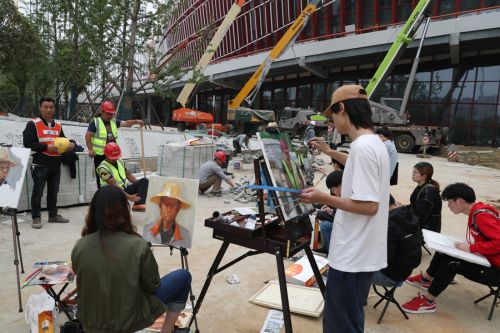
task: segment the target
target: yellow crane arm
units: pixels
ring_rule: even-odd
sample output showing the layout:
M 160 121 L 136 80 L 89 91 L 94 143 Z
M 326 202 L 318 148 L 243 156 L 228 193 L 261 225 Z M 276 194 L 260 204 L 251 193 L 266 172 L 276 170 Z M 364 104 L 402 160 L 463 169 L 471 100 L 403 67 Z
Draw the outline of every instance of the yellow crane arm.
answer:
M 234 110 L 241 106 L 243 100 L 247 100 L 250 105 L 264 80 L 273 62 L 277 59 L 293 44 L 300 33 L 304 28 L 306 26 L 310 16 L 316 11 L 320 0 L 313 0 L 302 12 L 298 18 L 293 23 L 271 51 L 264 61 L 260 65 L 236 96 L 235 98 L 229 101 L 228 109 Z
M 206 68 L 210 62 L 212 58 L 229 28 L 236 19 L 242 8 L 245 3 L 245 0 L 235 0 L 235 2 L 232 6 L 210 42 L 200 60 L 194 69 L 194 73 L 203 73 Z M 195 83 L 187 82 L 183 89 L 176 100 L 185 107 L 188 101 L 191 94 L 195 87 Z

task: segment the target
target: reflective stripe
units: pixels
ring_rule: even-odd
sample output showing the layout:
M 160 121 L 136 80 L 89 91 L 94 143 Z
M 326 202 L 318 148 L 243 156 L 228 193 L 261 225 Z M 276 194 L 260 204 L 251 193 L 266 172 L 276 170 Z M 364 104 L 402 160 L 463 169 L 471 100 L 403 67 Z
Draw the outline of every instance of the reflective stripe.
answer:
M 126 175 L 124 163 L 120 158 L 119 160 L 117 160 L 118 169 L 113 165 L 105 160 L 98 166 L 97 171 L 101 168 L 103 168 L 109 172 L 115 180 L 116 181 L 116 185 L 123 189 L 128 186 L 128 181 L 126 177 Z M 99 179 L 101 186 L 107 186 L 109 185 L 106 181 L 101 178 L 99 178 Z
M 54 126 L 48 126 L 43 122 L 41 118 L 34 118 L 33 121 L 35 125 L 38 141 L 45 144 L 50 145 L 54 143 L 54 139 L 60 136 L 62 128 L 60 123 L 54 120 Z M 56 152 L 49 152 L 48 150 L 44 150 L 42 153 L 49 156 L 60 156 L 60 154 Z
M 103 121 L 101 117 L 97 117 L 93 120 L 95 124 L 96 131 L 92 137 L 91 136 L 91 141 L 94 152 L 98 155 L 104 155 L 104 148 L 107 142 L 107 131 Z M 114 118 L 110 120 L 111 131 L 114 137 L 116 142 L 118 141 L 118 136 L 116 122 Z

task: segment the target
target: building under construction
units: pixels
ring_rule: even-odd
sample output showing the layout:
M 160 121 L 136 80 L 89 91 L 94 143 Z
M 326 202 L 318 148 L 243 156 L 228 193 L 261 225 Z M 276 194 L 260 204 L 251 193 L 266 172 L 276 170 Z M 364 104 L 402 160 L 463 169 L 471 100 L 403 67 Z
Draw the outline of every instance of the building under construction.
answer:
M 420 63 L 408 104 L 410 122 L 417 125 L 449 127 L 448 142 L 457 144 L 495 146 L 500 146 L 500 107 L 499 103 L 500 73 L 500 0 L 432 1 L 428 11 L 432 18 L 423 47 Z M 309 108 L 320 111 L 327 106 L 330 93 L 338 86 L 349 83 L 358 83 L 366 86 L 418 1 L 412 0 L 323 0 L 292 47 L 274 62 L 251 108 L 273 110 L 278 114 L 285 106 Z M 188 105 L 199 110 L 213 112 L 216 122 L 226 123 L 228 101 L 233 98 L 273 47 L 307 5 L 308 1 L 256 0 L 246 2 L 237 18 L 230 27 L 205 72 L 208 81 L 198 86 Z M 180 1 L 178 14 L 167 27 L 159 48 L 165 54 L 182 44 L 175 56 L 188 58 L 187 67 L 195 66 L 208 42 L 205 38 L 195 38 L 200 28 L 219 25 L 235 0 Z M 371 99 L 378 102 L 381 97 L 402 97 L 418 45 L 420 30 L 390 75 Z M 168 122 L 172 106 L 162 102 L 162 115 Z M 185 82 L 180 82 L 175 88 L 180 90 Z

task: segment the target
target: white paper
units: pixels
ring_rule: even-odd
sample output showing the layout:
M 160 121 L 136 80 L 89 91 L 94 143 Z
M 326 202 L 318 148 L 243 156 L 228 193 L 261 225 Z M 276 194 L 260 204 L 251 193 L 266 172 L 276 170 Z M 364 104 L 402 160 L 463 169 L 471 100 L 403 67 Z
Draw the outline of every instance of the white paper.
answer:
M 238 207 L 233 209 L 238 212 L 241 215 L 253 215 L 257 213 L 255 207 Z
M 283 328 L 284 322 L 283 314 L 281 311 L 275 310 L 270 310 L 268 313 L 267 317 L 263 326 L 260 332 L 261 333 L 280 333 L 282 326 Z
M 466 252 L 458 249 L 454 246 L 455 242 L 464 242 L 464 241 L 454 237 L 447 235 L 440 234 L 429 230 L 424 229 L 422 230 L 425 242 L 429 248 L 434 250 L 462 260 L 487 267 L 491 267 L 491 265 L 487 259 L 483 256 L 479 254 Z

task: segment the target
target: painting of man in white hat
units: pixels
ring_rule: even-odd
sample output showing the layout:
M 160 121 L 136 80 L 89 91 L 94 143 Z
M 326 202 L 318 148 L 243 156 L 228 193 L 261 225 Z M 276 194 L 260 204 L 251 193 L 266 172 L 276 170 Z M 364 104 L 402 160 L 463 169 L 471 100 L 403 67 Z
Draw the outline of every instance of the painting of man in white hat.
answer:
M 21 192 L 30 153 L 30 149 L 20 148 L 14 148 L 0 147 L 0 207 L 4 207 L 17 208 Z
M 15 167 L 17 164 L 15 161 L 10 158 L 10 155 L 8 149 L 9 148 L 3 147 L 1 148 L 0 149 L 0 186 L 8 186 L 7 178 L 9 171 L 11 167 Z
M 151 196 L 148 200 L 148 205 L 154 206 L 158 207 L 153 217 L 150 217 L 149 221 L 154 220 L 143 228 L 143 238 L 152 243 L 173 246 L 177 248 L 191 248 L 192 236 L 192 231 L 194 227 L 194 209 L 193 204 L 196 204 L 197 185 L 197 181 L 160 177 L 155 181 L 151 180 L 151 184 L 162 184 L 162 191 L 150 191 Z M 193 182 L 191 191 L 188 191 L 185 181 L 189 181 Z M 157 181 L 162 178 L 165 181 Z

